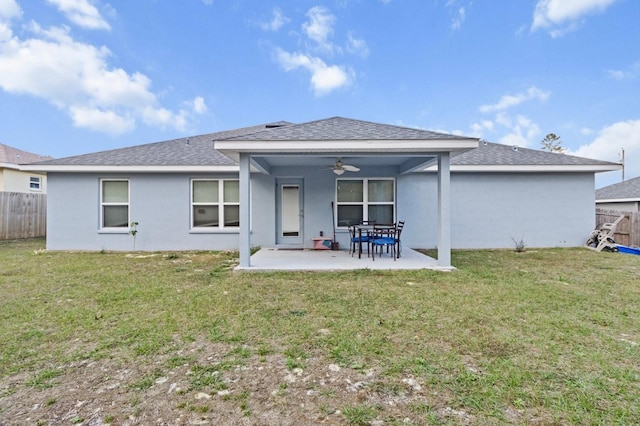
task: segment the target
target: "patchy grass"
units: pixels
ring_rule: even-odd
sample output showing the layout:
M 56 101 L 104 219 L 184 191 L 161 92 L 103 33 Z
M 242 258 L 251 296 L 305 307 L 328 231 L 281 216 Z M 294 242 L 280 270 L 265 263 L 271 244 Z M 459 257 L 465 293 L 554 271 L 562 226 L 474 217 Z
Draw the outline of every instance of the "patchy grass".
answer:
M 598 253 L 581 249 L 454 251 L 455 272 L 395 271 L 232 273 L 236 252 L 134 253 L 45 252 L 42 240 L 0 242 L 0 412 L 10 424 L 27 422 L 24 413 L 40 403 L 40 417 L 30 411 L 30 423 L 54 424 L 68 414 L 65 424 L 87 421 L 101 409 L 104 423 L 133 417 L 147 423 L 160 417 L 155 407 L 166 405 L 165 420 L 193 415 L 197 419 L 225 419 L 239 424 L 248 418 L 259 424 L 308 424 L 329 419 L 335 423 L 368 424 L 376 420 L 391 424 L 443 424 L 533 423 L 552 424 L 639 424 L 640 376 L 640 285 L 640 257 L 622 254 Z M 76 409 L 64 402 L 67 394 L 76 401 L 94 401 Z M 77 388 L 86 392 L 85 399 L 75 394 Z M 170 397 L 172 404 L 159 404 Z

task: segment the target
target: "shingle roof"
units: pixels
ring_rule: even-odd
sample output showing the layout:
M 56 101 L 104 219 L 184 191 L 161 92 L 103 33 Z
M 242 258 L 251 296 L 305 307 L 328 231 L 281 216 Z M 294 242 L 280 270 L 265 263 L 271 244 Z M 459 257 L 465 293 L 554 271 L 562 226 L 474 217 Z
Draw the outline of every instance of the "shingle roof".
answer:
M 635 178 L 631 179 L 604 187 L 596 190 L 596 200 L 633 199 L 640 199 L 640 176 Z
M 614 165 L 615 163 L 562 154 L 524 148 L 488 142 L 481 142 L 478 148 L 460 154 L 451 158 L 451 165 L 478 165 L 515 166 L 519 165 L 524 166 L 573 166 Z
M 290 141 L 355 140 L 438 140 L 475 139 L 448 134 L 412 128 L 370 122 L 339 117 L 334 117 L 326 119 L 299 124 L 295 124 L 234 137 L 226 138 L 230 140 Z
M 7 145 L 0 144 L 0 163 L 14 164 L 18 165 L 21 164 L 27 164 L 45 160 L 53 157 L 40 155 L 21 150 Z
M 437 140 L 471 139 L 448 134 L 336 117 L 300 124 L 294 124 L 284 121 L 200 135 L 112 150 L 40 162 L 38 165 L 53 166 L 237 166 L 234 161 L 220 152 L 214 149 L 214 141 L 219 140 L 257 141 L 354 140 Z M 511 146 L 486 142 L 482 142 L 478 148 L 454 156 L 450 163 L 455 166 L 612 166 L 614 163 L 524 148 L 515 149 Z
M 286 125 L 286 122 L 274 123 L 212 133 L 129 147 L 46 161 L 38 164 L 48 165 L 95 166 L 216 166 L 237 165 L 234 161 L 214 149 L 213 140 L 226 138 L 256 132 L 272 126 Z

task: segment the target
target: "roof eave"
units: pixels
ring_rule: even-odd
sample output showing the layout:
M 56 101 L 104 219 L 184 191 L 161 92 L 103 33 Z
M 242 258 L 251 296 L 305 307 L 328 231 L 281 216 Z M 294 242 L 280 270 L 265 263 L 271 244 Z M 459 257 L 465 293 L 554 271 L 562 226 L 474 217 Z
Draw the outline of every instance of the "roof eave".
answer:
M 214 148 L 237 162 L 240 153 L 246 153 L 258 155 L 275 154 L 289 154 L 293 153 L 304 154 L 315 154 L 347 152 L 356 154 L 361 153 L 377 153 L 381 154 L 390 153 L 435 153 L 449 152 L 462 153 L 478 147 L 479 140 L 466 138 L 461 139 L 417 140 L 291 140 L 279 140 L 275 141 L 269 140 L 222 140 L 214 142 Z
M 636 202 L 640 201 L 640 197 L 636 197 L 632 198 L 621 198 L 601 199 L 596 199 L 596 203 L 615 203 L 632 202 Z
M 614 164 L 610 165 L 451 165 L 451 172 L 512 172 L 516 173 L 539 172 L 574 172 L 572 173 L 585 172 L 596 173 L 620 170 L 621 166 Z M 437 165 L 432 165 L 423 171 L 437 171 Z
M 123 166 L 111 165 L 26 165 L 21 167 L 21 170 L 38 172 L 81 173 L 178 173 L 189 172 L 194 173 L 205 172 L 207 173 L 238 172 L 239 169 L 237 165 L 170 165 L 164 166 L 152 165 L 148 166 L 136 165 L 127 165 Z
M 0 162 L 0 168 L 11 169 L 16 170 L 20 170 L 20 166 L 16 164 L 10 163 L 6 163 Z

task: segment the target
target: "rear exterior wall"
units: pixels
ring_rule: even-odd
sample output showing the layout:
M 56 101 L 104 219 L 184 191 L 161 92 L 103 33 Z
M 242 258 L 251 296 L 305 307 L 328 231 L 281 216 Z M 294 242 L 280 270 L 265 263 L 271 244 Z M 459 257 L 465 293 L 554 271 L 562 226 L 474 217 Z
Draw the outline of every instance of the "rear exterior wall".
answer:
M 452 249 L 492 248 L 514 248 L 517 242 L 522 242 L 528 247 L 574 247 L 583 245 L 595 225 L 595 197 L 593 173 L 457 173 L 451 174 L 451 223 Z M 437 176 L 433 173 L 402 176 L 398 185 L 398 216 L 407 218 L 406 233 L 403 237 L 404 245 L 417 248 L 433 248 L 437 246 L 437 210 Z
M 594 177 L 592 173 L 454 173 L 451 177 L 451 224 L 452 248 L 512 248 L 519 240 L 529 247 L 564 247 L 581 246 L 595 226 L 595 204 Z M 132 250 L 134 241 L 127 229 L 117 233 L 100 231 L 100 178 L 127 178 L 130 183 L 130 220 L 139 222 L 135 243 L 135 250 L 215 250 L 238 249 L 238 231 L 201 232 L 190 230 L 190 181 L 195 178 L 237 178 L 237 174 L 137 174 L 49 173 L 48 181 L 47 248 L 51 250 Z M 276 223 L 276 183 L 278 177 L 297 177 L 304 180 L 304 248 L 313 247 L 313 238 L 323 231 L 325 236 L 332 236 L 331 202 L 335 199 L 335 174 L 304 168 L 282 168 L 270 176 L 252 174 L 251 246 L 271 247 L 275 245 Z M 402 237 L 404 247 L 431 248 L 437 247 L 438 230 L 437 177 L 436 173 L 416 173 L 397 176 L 390 170 L 362 170 L 358 176 L 396 176 L 396 217 L 406 222 Z M 348 234 L 345 229 L 338 229 L 335 235 L 342 248 L 348 248 Z
M 190 197 L 191 179 L 203 178 L 218 179 L 222 178 L 237 179 L 237 174 L 183 174 L 179 173 L 165 174 L 110 174 L 50 173 L 48 183 L 47 234 L 47 250 L 127 251 L 134 249 L 134 240 L 126 228 L 115 232 L 100 230 L 100 179 L 129 179 L 129 219 L 139 223 L 135 240 L 135 250 L 147 251 L 188 250 L 237 250 L 239 238 L 237 230 L 206 232 L 191 229 L 191 202 Z M 255 211 L 274 211 L 273 198 L 267 191 L 274 191 L 268 178 L 256 177 L 252 182 L 255 204 L 261 207 Z M 269 241 L 266 223 L 273 224 L 274 218 L 268 214 L 255 214 L 252 220 L 253 236 L 259 245 Z

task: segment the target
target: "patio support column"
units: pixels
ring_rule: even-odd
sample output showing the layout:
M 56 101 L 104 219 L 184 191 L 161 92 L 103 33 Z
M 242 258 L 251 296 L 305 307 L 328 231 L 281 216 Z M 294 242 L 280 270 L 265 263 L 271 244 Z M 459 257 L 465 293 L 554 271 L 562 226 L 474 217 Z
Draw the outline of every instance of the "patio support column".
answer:
M 451 227 L 450 196 L 450 153 L 446 152 L 438 156 L 438 241 L 437 260 L 440 267 L 451 268 Z
M 239 164 L 239 195 L 240 199 L 239 220 L 239 266 L 245 268 L 250 267 L 251 245 L 251 222 L 250 217 L 251 205 L 250 182 L 250 155 L 245 153 L 240 153 Z

